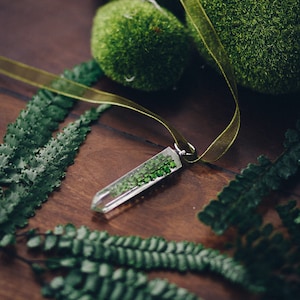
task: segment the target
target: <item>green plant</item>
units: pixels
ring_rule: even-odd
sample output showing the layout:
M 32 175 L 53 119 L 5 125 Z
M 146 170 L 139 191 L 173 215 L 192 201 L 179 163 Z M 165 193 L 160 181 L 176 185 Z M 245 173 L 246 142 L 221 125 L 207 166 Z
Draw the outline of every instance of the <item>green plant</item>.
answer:
M 27 105 L 26 109 L 22 111 L 14 123 L 9 125 L 3 143 L 0 148 L 0 240 L 5 234 L 12 233 L 18 228 L 26 225 L 29 217 L 33 216 L 36 208 L 46 201 L 48 196 L 60 183 L 65 174 L 66 168 L 73 163 L 76 153 L 90 129 L 89 125 L 99 117 L 103 111 L 110 106 L 104 105 L 89 110 L 76 121 L 68 125 L 53 138 L 51 133 L 57 129 L 59 124 L 65 117 L 74 104 L 74 100 L 45 91 L 41 89 Z M 66 71 L 63 76 L 84 84 L 91 84 L 104 73 L 93 60 L 75 67 L 72 72 Z
M 147 91 L 166 89 L 172 87 L 179 79 L 186 65 L 190 49 L 189 40 L 185 27 L 167 10 L 155 5 L 151 1 L 131 0 L 121 0 L 119 1 L 113 1 L 99 8 L 94 19 L 92 31 L 91 46 L 93 56 L 99 63 L 106 75 L 116 81 L 130 87 Z
M 256 208 L 261 202 L 264 196 L 268 195 L 271 191 L 279 189 L 284 182 L 297 172 L 299 168 L 300 148 L 300 120 L 296 125 L 296 129 L 291 129 L 286 132 L 285 141 L 284 140 L 285 151 L 273 162 L 264 156 L 258 157 L 258 164 L 250 164 L 233 180 L 222 191 L 218 196 L 218 200 L 211 201 L 198 215 L 200 220 L 211 227 L 218 234 L 222 234 L 225 230 L 231 226 L 237 227 L 241 232 L 245 232 L 256 224 L 259 225 L 261 221 L 260 217 L 256 212 Z
M 298 121 L 294 130 L 287 130 L 284 145 L 286 150 L 273 162 L 263 156 L 259 157 L 257 165 L 251 164 L 239 174 L 218 194 L 218 200 L 213 200 L 199 212 L 198 217 L 202 222 L 211 227 L 213 231 L 219 235 L 223 234 L 230 227 L 236 228 L 238 233 L 236 239 L 232 244 L 235 259 L 245 266 L 251 279 L 255 278 L 265 289 L 263 296 L 267 299 L 297 299 L 300 295 L 300 247 L 300 226 L 299 222 L 300 210 L 295 200 L 275 208 L 282 222 L 282 227 L 286 228 L 289 234 L 285 236 L 280 229 L 275 229 L 271 223 L 264 224 L 263 217 L 257 209 L 259 205 L 270 192 L 277 190 L 293 175 L 299 170 L 300 146 L 300 121 Z
M 299 91 L 300 87 L 300 47 L 299 36 L 300 32 L 299 23 L 300 6 L 298 0 L 270 1 L 268 0 L 264 1 L 244 0 L 246 1 L 202 0 L 200 1 L 211 21 L 224 47 L 228 54 L 236 76 L 237 82 L 241 85 L 263 93 L 274 94 L 281 94 Z M 214 65 L 204 46 L 196 33 L 192 30 L 192 34 L 196 42 L 197 47 L 199 51 L 207 60 L 210 64 Z
M 140 270 L 172 270 L 182 272 L 197 272 L 210 271 L 220 274 L 230 281 L 240 284 L 251 290 L 258 291 L 263 289 L 254 282 L 249 282 L 246 270 L 233 259 L 212 249 L 205 248 L 201 245 L 188 242 L 169 242 L 159 237 L 153 237 L 145 239 L 135 236 L 119 236 L 111 235 L 104 231 L 91 230 L 86 227 L 75 228 L 72 224 L 63 226 L 59 226 L 53 231 L 49 231 L 42 235 L 35 231 L 26 233 L 28 247 L 35 250 L 35 256 L 38 252 L 49 257 L 44 261 L 30 262 L 31 267 L 39 274 L 43 271 L 52 272 L 59 269 L 64 275 L 55 276 L 51 282 L 44 282 L 43 294 L 58 299 L 70 299 L 84 297 L 91 299 L 97 295 L 100 299 L 109 294 L 118 294 L 109 298 L 110 299 L 163 299 L 196 299 L 197 297 L 178 287 L 164 280 L 158 279 L 148 281 L 146 276 Z M 13 242 L 10 238 L 6 237 L 6 241 Z
M 144 185 L 158 178 L 171 173 L 172 168 L 176 168 L 176 164 L 170 155 L 166 156 L 161 154 L 157 156 L 154 160 L 149 161 L 144 164 L 142 168 L 138 169 L 132 173 L 130 177 L 125 178 L 111 188 L 111 194 L 113 197 L 117 197 L 125 192 L 137 187 Z
M 247 270 L 250 278 L 255 278 L 259 284 L 265 287 L 265 291 L 263 295 L 263 299 L 297 299 L 300 295 L 300 250 L 299 235 L 300 225 L 296 221 L 297 215 L 299 217 L 300 209 L 295 207 L 296 201 L 291 201 L 286 204 L 277 207 L 276 209 L 284 227 L 288 229 L 289 235 L 284 234 L 279 229 L 275 229 L 273 225 L 269 223 L 257 227 L 253 226 L 245 235 L 239 235 L 234 245 L 234 258 L 243 264 Z

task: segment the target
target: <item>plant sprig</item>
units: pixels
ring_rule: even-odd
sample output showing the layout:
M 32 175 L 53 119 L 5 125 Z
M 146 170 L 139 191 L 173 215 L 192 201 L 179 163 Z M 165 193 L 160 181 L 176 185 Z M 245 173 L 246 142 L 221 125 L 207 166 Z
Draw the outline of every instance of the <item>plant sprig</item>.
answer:
M 300 209 L 295 207 L 296 201 L 291 201 L 286 204 L 275 207 L 278 213 L 283 225 L 288 231 L 289 235 L 284 234 L 274 227 L 271 223 L 249 230 L 246 235 L 239 235 L 234 245 L 234 258 L 242 263 L 248 271 L 251 278 L 255 278 L 261 285 L 265 287 L 264 299 L 297 299 L 300 295 L 300 246 L 299 239 L 300 225 L 296 220 L 300 213 Z
M 41 89 L 27 105 L 26 109 L 21 112 L 15 123 L 9 125 L 4 139 L 5 143 L 0 146 L 0 184 L 6 188 L 0 190 L 0 239 L 6 234 L 15 232 L 16 228 L 26 226 L 28 218 L 33 216 L 36 208 L 44 202 L 52 191 L 59 186 L 67 168 L 73 162 L 80 145 L 81 145 L 90 129 L 90 124 L 99 118 L 102 112 L 107 109 L 110 105 L 102 105 L 97 108 L 93 108 L 84 113 L 78 120 L 67 125 L 56 137 L 52 137 L 52 131 L 57 129 L 59 124 L 66 116 L 74 104 L 74 100 Z M 75 67 L 72 72 L 66 71 L 63 76 L 84 84 L 92 84 L 103 74 L 98 65 L 93 60 Z
M 149 281 L 142 271 L 161 270 L 171 270 L 183 273 L 187 272 L 200 273 L 209 271 L 221 275 L 228 280 L 252 291 L 262 292 L 264 287 L 249 279 L 246 269 L 234 259 L 213 249 L 206 248 L 201 244 L 197 244 L 186 241 L 178 242 L 168 241 L 160 237 L 152 237 L 144 239 L 137 236 L 123 236 L 111 235 L 105 231 L 91 230 L 85 226 L 77 228 L 71 224 L 57 226 L 53 231 L 48 231 L 44 234 L 40 234 L 33 229 L 26 234 L 28 248 L 47 257 L 43 263 L 32 263 L 31 267 L 39 276 L 43 272 L 63 271 L 64 276 L 60 274 L 51 281 L 43 284 L 43 294 L 58 299 L 73 299 L 71 295 L 77 295 L 77 297 L 90 297 L 91 299 L 97 295 L 102 299 L 99 295 L 104 296 L 105 291 L 113 292 L 116 288 L 121 290 L 125 293 L 108 299 L 122 299 L 128 294 L 133 298 L 144 296 L 140 299 L 196 299 L 196 296 L 163 280 L 156 279 Z M 6 246 L 15 240 L 7 238 L 7 243 L 2 246 Z M 89 286 L 88 290 L 84 286 Z
M 0 185 L 7 185 L 14 182 L 14 176 L 20 169 L 24 168 L 26 158 L 31 155 L 35 151 L 44 146 L 52 136 L 53 131 L 57 130 L 59 125 L 65 118 L 76 102 L 74 99 L 65 97 L 46 90 L 39 90 L 35 96 L 29 101 L 25 109 L 21 111 L 15 122 L 8 125 L 6 133 L 4 137 L 4 143 L 0 145 Z M 61 75 L 66 78 L 86 85 L 90 85 L 96 81 L 103 73 L 97 64 L 92 60 L 83 63 L 74 67 L 73 71 L 67 70 Z
M 212 201 L 198 213 L 199 220 L 211 227 L 216 234 L 221 235 L 230 227 L 237 228 L 238 236 L 233 243 L 234 257 L 244 265 L 248 271 L 251 278 L 255 278 L 266 289 L 264 295 L 268 299 L 296 299 L 300 294 L 300 241 L 300 228 L 299 224 L 300 209 L 296 207 L 296 201 L 291 201 L 284 205 L 274 207 L 282 221 L 282 228 L 288 229 L 289 235 L 285 236 L 271 224 L 263 225 L 263 217 L 256 209 L 266 196 L 272 191 L 278 190 L 286 181 L 298 171 L 300 159 L 300 121 L 298 121 L 294 130 L 287 130 L 284 143 L 285 151 L 273 162 L 263 156 L 258 157 L 258 164 L 250 164 L 218 194 L 218 199 Z
M 261 224 L 261 218 L 255 211 L 258 206 L 264 197 L 268 195 L 271 191 L 278 190 L 284 182 L 298 171 L 300 163 L 300 121 L 298 121 L 295 130 L 290 129 L 286 132 L 286 136 L 284 144 L 285 148 L 285 152 L 272 162 L 264 156 L 258 157 L 258 164 L 250 164 L 218 194 L 217 200 L 213 200 L 198 214 L 199 220 L 211 227 L 216 234 L 222 234 L 231 226 L 238 228 L 241 233 L 245 233 L 248 229 Z

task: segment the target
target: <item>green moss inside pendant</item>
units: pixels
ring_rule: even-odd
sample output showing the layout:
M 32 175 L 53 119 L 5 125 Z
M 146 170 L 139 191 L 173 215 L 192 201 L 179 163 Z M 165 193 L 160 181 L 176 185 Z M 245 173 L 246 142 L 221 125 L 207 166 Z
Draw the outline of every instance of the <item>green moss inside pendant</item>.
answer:
M 131 199 L 181 168 L 182 166 L 181 160 L 176 151 L 169 147 L 168 147 L 156 155 L 134 169 L 96 193 L 92 201 L 91 209 L 101 213 L 107 213 Z
M 190 47 L 189 38 L 184 27 L 176 17 L 168 11 L 152 2 L 139 0 L 120 0 L 113 1 L 99 8 L 94 19 L 91 40 L 91 48 L 92 54 L 107 76 L 121 84 L 145 91 L 153 91 L 165 89 L 172 87 L 180 78 L 188 60 Z

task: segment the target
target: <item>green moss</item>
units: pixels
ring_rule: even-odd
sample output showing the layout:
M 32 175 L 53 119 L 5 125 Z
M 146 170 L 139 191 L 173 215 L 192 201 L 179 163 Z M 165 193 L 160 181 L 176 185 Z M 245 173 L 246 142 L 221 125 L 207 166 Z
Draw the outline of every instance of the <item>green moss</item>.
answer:
M 280 94 L 298 91 L 300 90 L 300 27 L 299 23 L 300 7 L 299 0 L 265 0 L 261 1 L 251 0 L 200 0 L 213 24 L 229 56 L 236 74 L 237 81 L 241 85 L 263 93 L 274 94 Z M 206 59 L 208 55 L 201 42 L 196 37 L 198 48 Z
M 115 81 L 127 86 L 147 91 L 152 91 L 164 89 L 171 87 L 178 81 L 186 65 L 189 55 L 190 42 L 185 28 L 178 20 L 175 16 L 168 11 L 153 4 L 147 1 L 137 0 L 121 0 L 111 2 L 99 8 L 94 19 L 92 31 L 91 44 L 92 55 L 100 65 L 106 75 Z

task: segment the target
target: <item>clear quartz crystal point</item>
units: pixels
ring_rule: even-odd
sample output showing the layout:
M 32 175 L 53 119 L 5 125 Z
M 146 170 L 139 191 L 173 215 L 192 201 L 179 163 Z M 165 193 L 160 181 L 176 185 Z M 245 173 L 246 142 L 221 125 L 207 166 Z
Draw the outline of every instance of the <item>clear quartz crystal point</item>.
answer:
M 179 156 L 176 151 L 169 147 L 168 147 L 131 171 L 96 193 L 92 201 L 91 209 L 98 212 L 107 213 L 156 183 L 182 167 L 182 164 Z

